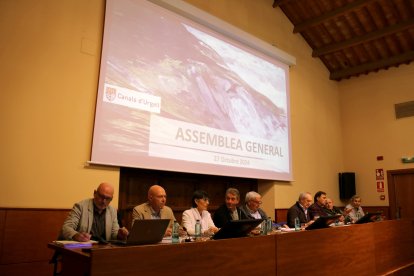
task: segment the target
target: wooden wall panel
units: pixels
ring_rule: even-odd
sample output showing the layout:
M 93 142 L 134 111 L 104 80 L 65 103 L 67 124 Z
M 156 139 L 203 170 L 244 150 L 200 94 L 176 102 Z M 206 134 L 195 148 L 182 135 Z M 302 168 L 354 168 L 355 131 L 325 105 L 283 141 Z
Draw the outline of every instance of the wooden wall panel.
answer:
M 56 239 L 60 230 L 64 220 L 68 214 L 68 210 L 25 209 L 4 209 L 7 214 L 4 226 L 3 245 L 0 264 L 8 264 L 23 263 L 49 260 L 52 254 L 46 247 L 47 243 Z
M 206 175 L 173 172 L 149 170 L 129 168 L 121 168 L 120 173 L 120 186 L 119 191 L 120 195 L 119 202 L 119 210 L 122 216 L 122 222 L 125 227 L 130 228 L 132 217 L 132 209 L 136 206 L 147 201 L 147 192 L 150 186 L 157 184 L 165 188 L 167 195 L 167 205 L 173 209 L 177 221 L 181 222 L 181 217 L 183 212 L 191 207 L 191 200 L 193 192 L 199 189 L 204 190 L 209 194 L 210 200 L 209 212 L 213 214 L 216 209 L 224 202 L 225 190 L 230 187 L 234 187 L 240 190 L 241 196 L 241 205 L 244 200 L 245 194 L 249 191 L 258 191 L 258 184 L 256 179 L 235 178 L 231 177 Z
M 0 261 L 2 258 L 3 252 L 4 234 L 4 230 L 6 222 L 6 211 L 0 209 Z M 1 261 L 0 263 L 1 265 Z M 1 275 L 3 275 L 2 273 Z
M 283 222 L 287 222 L 287 215 L 288 209 L 275 209 L 275 222 L 279 223 Z
M 375 253 L 376 265 L 378 274 L 384 274 L 402 266 L 414 260 L 414 220 L 392 220 L 385 222 L 377 222 L 373 234 L 376 248 Z M 414 267 L 410 268 L 414 270 Z
M 53 265 L 49 264 L 48 260 L 43 261 L 24 263 L 12 264 L 4 265 L 0 265 L 0 275 L 8 276 L 9 275 L 29 275 L 44 276 L 48 276 L 53 275 Z M 50 252 L 51 254 L 51 250 L 47 250 Z
M 390 219 L 390 207 L 388 206 L 362 206 L 363 209 L 365 213 L 370 212 L 370 213 L 375 212 L 381 211 L 385 219 Z

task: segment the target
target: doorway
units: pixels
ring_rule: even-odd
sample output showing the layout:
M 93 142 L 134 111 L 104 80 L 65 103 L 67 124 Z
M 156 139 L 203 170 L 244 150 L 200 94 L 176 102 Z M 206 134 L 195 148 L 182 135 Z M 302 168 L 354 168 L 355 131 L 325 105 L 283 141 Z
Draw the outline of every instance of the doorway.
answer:
M 413 202 L 414 194 L 414 168 L 409 168 L 411 169 L 393 170 L 387 171 L 388 188 L 389 192 L 390 215 L 391 219 L 396 219 L 400 218 L 409 219 L 414 219 L 414 200 Z

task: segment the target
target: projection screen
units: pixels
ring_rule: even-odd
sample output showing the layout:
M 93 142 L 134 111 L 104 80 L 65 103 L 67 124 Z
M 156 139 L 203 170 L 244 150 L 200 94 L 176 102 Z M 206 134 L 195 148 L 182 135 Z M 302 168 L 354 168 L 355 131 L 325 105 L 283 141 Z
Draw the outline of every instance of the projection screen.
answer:
M 140 0 L 107 0 L 101 61 L 91 158 L 91 163 L 128 167 L 263 179 L 292 180 L 291 163 L 288 79 L 288 66 L 265 54 L 150 1 Z

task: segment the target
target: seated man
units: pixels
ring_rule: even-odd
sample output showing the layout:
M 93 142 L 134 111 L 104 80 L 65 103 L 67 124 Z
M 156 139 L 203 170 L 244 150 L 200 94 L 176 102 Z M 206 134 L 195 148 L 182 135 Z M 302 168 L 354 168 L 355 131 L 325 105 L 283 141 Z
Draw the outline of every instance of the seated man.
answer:
M 322 191 L 318 191 L 315 195 L 314 198 L 314 202 L 310 207 L 309 205 L 310 218 L 311 220 L 315 220 L 319 217 L 329 215 L 325 212 L 326 202 L 326 197 L 327 199 L 326 193 Z
M 339 207 L 334 206 L 333 201 L 332 199 L 328 198 L 326 200 L 325 212 L 329 215 L 343 214 Z
M 170 219 L 170 222 L 165 233 L 165 236 L 171 236 L 172 231 L 172 227 L 175 219 L 173 212 L 171 208 L 165 205 L 167 196 L 164 188 L 158 185 L 154 185 L 149 188 L 148 193 L 148 200 L 149 201 L 137 206 L 133 209 L 132 220 L 132 225 L 135 220 L 150 219 Z
M 287 224 L 290 228 L 294 228 L 295 226 L 295 218 L 299 218 L 299 220 L 301 224 L 305 224 L 305 227 L 309 225 L 313 222 L 310 218 L 310 213 L 308 210 L 309 207 L 312 203 L 312 197 L 310 193 L 306 192 L 299 194 L 299 198 L 298 200 L 294 205 L 289 208 L 287 215 Z
M 350 200 L 350 202 L 345 208 L 345 212 L 348 212 L 348 216 L 347 214 L 345 221 L 348 222 L 354 223 L 358 220 L 364 216 L 364 212 L 361 206 L 361 199 L 358 195 L 354 195 Z
M 126 228 L 119 228 L 116 209 L 109 205 L 113 197 L 114 189 L 109 183 L 101 183 L 94 192 L 94 197 L 91 199 L 87 199 L 75 204 L 70 213 L 64 222 L 59 238 L 59 239 L 72 240 L 83 242 L 91 240 L 104 241 L 115 239 L 126 239 L 128 232 Z
M 252 191 L 251 191 L 246 194 L 245 199 L 245 203 L 246 204 L 241 207 L 240 206 L 241 214 L 241 219 L 267 219 L 267 215 L 266 214 L 260 207 L 262 203 L 261 199 L 261 195 L 256 192 Z
M 215 212 L 213 218 L 213 219 L 215 226 L 220 228 L 222 227 L 230 221 L 233 220 L 239 220 L 241 216 L 241 212 L 238 206 L 240 198 L 240 194 L 238 190 L 234 188 L 229 188 L 226 190 L 225 197 L 225 204 L 221 205 Z
M 341 214 L 342 215 L 338 220 L 341 222 L 343 222 L 345 218 L 343 216 L 347 214 L 343 212 L 338 207 L 334 206 L 333 200 L 329 198 L 326 199 L 326 204 L 325 211 L 327 214 L 332 216 L 333 215 Z

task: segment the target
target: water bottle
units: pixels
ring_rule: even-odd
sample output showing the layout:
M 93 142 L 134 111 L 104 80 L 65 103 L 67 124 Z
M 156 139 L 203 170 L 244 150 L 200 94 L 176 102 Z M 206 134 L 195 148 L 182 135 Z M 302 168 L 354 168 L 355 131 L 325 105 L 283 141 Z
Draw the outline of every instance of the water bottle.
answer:
M 260 234 L 263 235 L 267 235 L 267 220 L 264 220 L 261 224 L 260 230 Z
M 294 221 L 295 227 L 295 231 L 297 231 L 301 230 L 301 225 L 300 220 L 297 216 Z
M 268 217 L 267 222 L 267 232 L 268 234 L 272 233 L 272 221 L 271 217 Z
M 172 229 L 172 243 L 179 243 L 179 223 L 176 221 L 174 221 Z
M 200 238 L 201 236 L 201 227 L 200 220 L 198 219 L 196 220 L 195 229 L 195 238 Z

